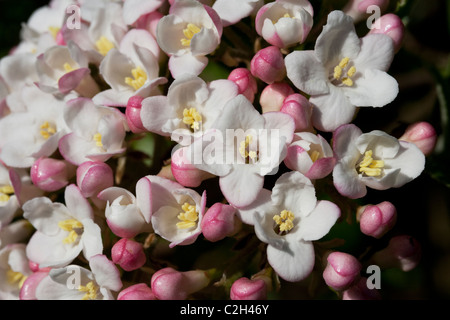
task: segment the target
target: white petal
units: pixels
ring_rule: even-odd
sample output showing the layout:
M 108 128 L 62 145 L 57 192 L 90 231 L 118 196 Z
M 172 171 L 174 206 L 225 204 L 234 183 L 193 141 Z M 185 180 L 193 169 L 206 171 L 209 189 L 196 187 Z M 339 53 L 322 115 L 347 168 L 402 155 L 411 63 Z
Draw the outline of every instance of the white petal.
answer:
M 358 71 L 363 71 L 367 69 L 374 69 L 382 71 L 387 71 L 390 66 L 394 56 L 394 48 L 392 39 L 388 36 L 383 34 L 369 34 L 361 38 L 361 50 L 358 56 L 353 61 Z
M 177 56 L 174 55 L 169 58 L 169 68 L 172 75 L 175 79 L 185 74 L 189 74 L 198 75 L 202 72 L 208 63 L 208 58 L 204 56 L 193 56 L 190 52 L 185 54 Z
M 100 227 L 91 219 L 85 219 L 81 221 L 83 225 L 84 230 L 80 241 L 83 245 L 83 254 L 85 258 L 89 260 L 91 257 L 102 253 L 103 249 L 103 246 Z
M 67 208 L 73 217 L 80 221 L 84 219 L 93 219 L 94 215 L 93 209 L 86 198 L 84 198 L 79 188 L 76 185 L 72 184 L 65 188 L 65 203 Z
M 122 282 L 120 278 L 120 274 L 119 271 L 113 262 L 109 260 L 105 255 L 100 254 L 93 256 L 90 260 L 89 265 L 97 283 L 101 286 L 113 291 L 119 291 L 122 286 Z
M 319 130 L 329 132 L 336 130 L 340 126 L 351 122 L 355 114 L 356 108 L 348 99 L 341 88 L 336 87 L 333 85 L 329 86 L 330 91 L 328 94 L 312 96 L 309 101 L 313 104 L 312 117 L 313 126 Z
M 329 201 L 321 200 L 323 201 L 318 201 L 316 206 L 312 212 L 306 217 L 302 218 L 300 222 L 299 233 L 299 237 L 306 241 L 313 241 L 318 240 L 326 235 L 330 230 L 340 216 L 340 210 L 338 206 L 333 203 Z
M 241 219 L 241 221 L 247 224 L 252 225 L 254 224 L 254 216 L 256 212 L 264 213 L 269 211 L 273 208 L 272 204 L 271 195 L 271 191 L 266 189 L 262 189 L 258 195 L 254 202 L 247 206 L 240 208 L 236 211 L 237 216 Z
M 313 95 L 326 94 L 329 92 L 328 81 L 328 74 L 322 63 L 317 58 L 313 51 L 294 51 L 286 56 L 285 61 L 287 76 L 297 88 L 308 94 Z
M 362 131 L 354 124 L 347 124 L 341 126 L 336 130 L 334 131 L 332 141 L 333 139 L 333 150 L 339 160 L 340 159 L 349 156 L 358 157 L 359 153 L 355 143 L 356 143 L 357 139 L 362 135 Z
M 351 158 L 344 158 L 339 161 L 335 166 L 332 173 L 334 185 L 340 194 L 344 196 L 348 197 L 352 199 L 362 198 L 366 195 L 367 191 L 365 184 L 359 179 L 359 176 L 355 168 L 356 161 Z
M 367 69 L 362 76 L 356 76 L 354 79 L 354 83 L 352 87 L 344 87 L 343 90 L 353 105 L 357 106 L 366 107 L 370 106 L 375 107 L 382 107 L 393 101 L 397 96 L 399 89 L 397 81 L 391 76 L 385 72 L 373 69 Z
M 301 281 L 302 280 L 309 276 L 313 269 L 315 262 L 313 243 L 307 242 L 290 241 L 288 247 L 281 250 L 273 246 L 267 246 L 267 258 L 269 263 L 277 274 L 286 281 L 293 282 Z

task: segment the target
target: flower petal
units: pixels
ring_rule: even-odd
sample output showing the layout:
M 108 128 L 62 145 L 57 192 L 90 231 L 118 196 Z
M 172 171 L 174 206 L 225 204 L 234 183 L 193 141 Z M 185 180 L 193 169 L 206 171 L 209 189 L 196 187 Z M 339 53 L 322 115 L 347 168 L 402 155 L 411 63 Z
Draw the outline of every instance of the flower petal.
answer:
M 308 216 L 301 219 L 299 230 L 299 237 L 306 241 L 313 241 L 318 240 L 327 234 L 340 216 L 340 211 L 339 207 L 330 201 L 322 200 L 323 201 L 318 201 L 316 206 L 312 212 Z

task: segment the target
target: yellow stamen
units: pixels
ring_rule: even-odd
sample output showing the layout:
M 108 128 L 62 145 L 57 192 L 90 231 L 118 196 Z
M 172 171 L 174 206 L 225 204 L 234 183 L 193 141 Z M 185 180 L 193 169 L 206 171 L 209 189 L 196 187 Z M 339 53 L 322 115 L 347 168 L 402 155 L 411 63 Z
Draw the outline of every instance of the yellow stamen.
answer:
M 290 14 L 289 13 L 285 13 L 284 15 L 276 20 L 272 20 L 272 23 L 275 24 L 282 18 L 292 18 Z
M 253 160 L 256 158 L 257 158 L 257 152 L 249 150 L 249 147 L 253 140 L 253 136 L 249 135 L 247 135 L 244 141 L 241 142 L 240 145 L 239 151 L 241 155 L 244 159 L 247 159 L 248 157 Z
M 12 195 L 15 193 L 14 188 L 10 185 L 7 185 L 0 187 L 0 202 L 5 202 L 9 201 L 11 195 Z
M 191 126 L 191 128 L 195 130 L 199 130 L 200 128 L 200 124 L 202 121 L 202 117 L 200 113 L 198 112 L 196 108 L 185 108 L 183 111 L 183 123 L 184 123 Z
M 347 86 L 353 86 L 354 83 L 351 77 L 353 77 L 357 71 L 355 66 L 351 66 L 347 71 L 346 73 L 346 77 L 342 78 L 342 81 L 341 78 L 343 76 L 344 70 L 348 65 L 350 60 L 350 58 L 346 57 L 340 61 L 338 65 L 334 67 L 333 72 L 333 78 L 336 80 L 341 80 L 341 83 Z
M 43 138 L 47 140 L 48 139 L 53 135 L 56 133 L 56 126 L 52 124 L 47 121 L 45 121 L 40 127 L 41 130 L 40 133 Z
M 56 39 L 56 38 L 58 34 L 61 29 L 61 28 L 53 26 L 50 26 L 48 29 L 53 38 Z
M 315 162 L 319 159 L 320 155 L 321 154 L 317 151 L 315 150 L 310 153 L 310 157 L 313 162 Z
M 59 222 L 58 225 L 62 230 L 70 232 L 69 233 L 69 234 L 63 241 L 64 244 L 69 244 L 73 243 L 77 240 L 78 236 L 78 233 L 73 229 L 81 229 L 83 228 L 83 224 L 79 221 L 75 219 L 67 219 L 69 220 L 64 220 Z
M 147 75 L 145 71 L 140 67 L 138 65 L 138 67 L 131 70 L 131 73 L 133 77 L 126 77 L 125 79 L 125 83 L 132 87 L 136 92 L 139 89 L 144 85 L 147 80 Z
M 103 147 L 102 139 L 102 135 L 100 133 L 96 133 L 95 135 L 94 133 L 93 139 L 96 143 L 96 146 L 101 147 Z
M 106 56 L 109 51 L 115 47 L 114 43 L 113 43 L 104 36 L 103 36 L 95 43 L 96 45 L 97 51 L 104 56 Z
M 67 73 L 75 70 L 76 69 L 72 67 L 69 63 L 66 63 L 63 65 L 64 69 Z
M 190 204 L 186 202 L 182 207 L 183 212 L 182 212 L 176 217 L 182 222 L 178 222 L 176 225 L 178 229 L 185 229 L 190 228 L 196 226 L 196 222 L 198 219 L 198 213 L 196 210 L 196 206 L 194 205 L 190 205 Z
M 200 28 L 194 24 L 190 23 L 189 23 L 185 29 L 184 28 L 183 33 L 186 38 L 182 38 L 181 40 L 181 44 L 184 46 L 190 46 L 191 40 L 195 34 L 196 34 L 201 31 L 201 28 Z
M 294 214 L 290 211 L 287 210 L 283 210 L 279 215 L 275 215 L 273 218 L 276 224 L 279 228 L 279 232 L 281 233 L 285 232 L 286 233 L 293 229 L 294 227 L 293 221 L 295 218 Z
M 365 152 L 363 160 L 359 163 L 359 172 L 362 173 L 366 174 L 367 176 L 374 177 L 380 176 L 384 167 L 384 161 L 382 160 L 375 160 L 372 158 L 373 150 L 369 150 Z
M 16 272 L 11 269 L 9 269 L 6 275 L 8 283 L 12 285 L 17 285 L 17 287 L 22 288 L 22 287 L 24 283 L 27 278 L 28 277 L 19 272 Z
M 82 298 L 81 300 L 94 300 L 97 298 L 97 294 L 98 288 L 92 281 L 88 283 L 87 282 L 86 286 L 81 286 L 77 289 L 82 292 L 86 292 L 86 293 Z

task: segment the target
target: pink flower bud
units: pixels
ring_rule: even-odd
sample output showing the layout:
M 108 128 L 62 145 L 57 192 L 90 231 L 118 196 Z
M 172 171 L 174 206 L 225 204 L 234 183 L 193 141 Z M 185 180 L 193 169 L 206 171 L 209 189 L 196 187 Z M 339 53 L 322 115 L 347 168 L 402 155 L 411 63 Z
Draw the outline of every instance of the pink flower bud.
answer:
M 183 147 L 173 152 L 171 159 L 171 168 L 173 176 L 177 182 L 186 187 L 198 187 L 204 180 L 214 177 L 210 173 L 200 170 L 190 163 L 189 159 L 185 156 Z
M 373 14 L 372 8 L 378 8 L 382 12 L 386 10 L 389 4 L 389 0 L 350 0 L 347 4 L 343 9 L 344 13 L 352 17 L 355 22 L 358 22 L 366 18 L 371 14 Z
M 398 52 L 402 45 L 403 40 L 404 36 L 404 32 L 405 28 L 401 18 L 394 14 L 390 13 L 382 16 L 374 22 L 372 28 L 369 32 L 369 34 L 384 34 L 388 36 L 393 40 L 395 52 Z
M 35 161 L 30 170 L 30 176 L 33 184 L 42 190 L 46 191 L 51 192 L 58 190 L 64 187 L 68 184 L 68 181 L 72 176 L 75 170 L 67 161 L 41 157 Z
M 286 75 L 286 70 L 284 62 L 284 58 L 279 48 L 275 46 L 269 46 L 258 51 L 252 59 L 251 62 L 251 73 L 256 77 L 269 84 L 283 80 Z
M 142 122 L 140 114 L 142 105 L 142 102 L 143 98 L 139 96 L 132 96 L 128 101 L 125 112 L 126 117 L 128 125 L 130 129 L 133 133 L 136 133 L 147 132 L 147 131 L 143 125 Z
M 234 282 L 231 287 L 230 296 L 230 300 L 263 300 L 267 299 L 267 289 L 266 282 L 261 279 L 257 279 L 251 280 L 245 277 L 242 277 Z
M 337 291 L 341 291 L 346 289 L 352 285 L 359 276 L 362 267 L 360 262 L 353 256 L 349 254 L 341 252 L 333 252 L 327 256 L 327 265 L 324 270 L 323 277 L 327 285 Z
M 120 265 L 120 267 L 126 271 L 132 271 L 138 269 L 144 265 L 146 261 L 146 257 L 143 248 L 142 244 L 132 240 L 123 238 L 115 243 L 111 250 L 112 260 L 115 263 Z
M 415 144 L 425 155 L 429 155 L 434 149 L 436 145 L 437 139 L 437 134 L 433 126 L 427 122 L 418 122 L 408 126 L 405 132 L 399 140 L 407 141 Z
M 40 268 L 39 264 L 30 260 L 28 262 L 29 267 L 32 272 L 49 272 L 52 268 L 50 267 Z
M 103 190 L 109 187 L 113 186 L 114 182 L 113 172 L 111 168 L 104 162 L 91 161 L 86 161 L 80 165 L 77 169 L 76 173 L 77 177 L 77 184 L 80 190 L 84 197 L 96 197 Z
M 121 291 L 118 295 L 117 300 L 157 300 L 156 296 L 153 293 L 151 289 L 147 284 L 143 283 L 139 283 L 134 285 L 133 285 Z
M 49 270 L 47 271 L 41 271 L 35 272 L 26 278 L 21 288 L 19 296 L 20 300 L 37 300 L 35 293 L 37 287 L 44 278 L 48 276 L 48 274 Z
M 394 225 L 396 221 L 397 217 L 397 212 L 395 206 L 391 203 L 386 201 L 376 205 L 368 205 L 361 208 L 361 214 L 358 213 L 358 218 L 360 225 L 361 232 L 369 236 L 376 238 L 380 238 L 390 230 Z
M 379 292 L 376 288 L 370 290 L 367 284 L 367 278 L 361 277 L 355 284 L 343 292 L 342 296 L 342 300 L 380 300 L 381 296 Z
M 195 270 L 180 272 L 170 267 L 161 269 L 152 275 L 151 282 L 151 288 L 158 300 L 185 300 L 192 294 L 201 290 L 207 286 L 210 281 L 207 272 L 200 270 Z
M 232 206 L 220 203 L 214 203 L 207 211 L 203 217 L 201 224 L 202 233 L 207 240 L 214 242 L 221 240 L 228 236 L 232 235 L 236 232 L 240 225 L 240 220 L 236 218 L 236 209 Z
M 253 103 L 255 95 L 258 89 L 256 80 L 248 69 L 244 68 L 236 68 L 229 74 L 228 79 L 234 82 L 238 87 L 239 93 L 244 95 L 249 101 Z
M 415 268 L 421 260 L 421 247 L 418 241 L 413 237 L 406 235 L 399 235 L 391 238 L 387 247 L 375 253 L 372 257 L 373 262 L 383 268 L 398 268 L 404 271 L 409 271 Z
M 294 119 L 295 125 L 295 132 L 306 131 L 312 131 L 311 117 L 312 111 L 312 106 L 307 98 L 302 95 L 297 93 L 293 93 L 285 98 L 281 107 L 280 111 L 290 115 Z
M 279 83 L 268 84 L 262 91 L 260 97 L 260 104 L 262 108 L 262 112 L 280 111 L 280 110 L 283 105 L 285 98 L 293 94 L 294 94 L 294 90 L 285 82 L 277 82 Z

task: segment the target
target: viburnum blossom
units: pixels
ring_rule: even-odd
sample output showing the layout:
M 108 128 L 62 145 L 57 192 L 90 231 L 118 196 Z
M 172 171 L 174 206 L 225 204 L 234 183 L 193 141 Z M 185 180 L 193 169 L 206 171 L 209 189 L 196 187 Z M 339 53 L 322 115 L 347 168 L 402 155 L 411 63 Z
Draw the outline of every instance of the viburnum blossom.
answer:
M 222 34 L 223 27 L 221 19 L 213 9 L 195 0 L 175 0 L 170 9 L 170 13 L 162 18 L 158 23 L 157 34 L 157 41 L 163 51 L 167 53 L 170 57 L 168 65 L 172 76 L 176 78 L 184 73 L 190 73 L 198 76 L 204 69 L 208 63 L 207 55 L 213 52 L 219 45 Z
M 380 130 L 375 130 L 364 134 L 360 129 L 353 124 L 340 126 L 334 133 L 333 140 L 333 149 L 336 155 L 337 162 L 333 172 L 333 179 L 336 189 L 343 195 L 353 198 L 360 198 L 366 195 L 366 187 L 381 190 L 400 187 L 418 177 L 424 169 L 425 163 L 425 157 L 423 153 L 415 144 L 399 140 L 392 136 Z
M 27 245 L 27 257 L 32 261 L 42 266 L 60 267 L 68 265 L 82 252 L 85 258 L 89 260 L 91 256 L 102 253 L 103 247 L 100 228 L 94 221 L 94 212 L 90 204 L 81 194 L 78 188 L 74 184 L 65 188 L 65 204 L 53 202 L 47 197 L 37 197 L 28 201 L 23 205 L 24 217 L 37 229 Z
M 287 55 L 285 59 L 287 76 L 297 88 L 312 96 L 309 100 L 314 106 L 312 115 L 313 127 L 323 131 L 334 131 L 339 126 L 350 122 L 353 118 L 357 107 L 382 107 L 393 101 L 398 93 L 398 85 L 396 80 L 386 72 L 391 64 L 394 54 L 393 42 L 389 37 L 383 34 L 371 34 L 359 39 L 352 18 L 339 11 L 333 11 L 328 16 L 327 22 L 316 41 L 314 50 L 295 51 Z
M 307 277 L 315 265 L 313 241 L 318 240 L 327 234 L 340 215 L 340 209 L 334 203 L 324 200 L 317 200 L 314 187 L 309 179 L 297 171 L 282 175 L 278 180 L 273 188 L 269 199 L 263 199 L 264 205 L 260 205 L 254 209 L 253 220 L 257 237 L 268 245 L 267 249 L 268 261 L 280 277 L 289 281 L 299 281 Z
M 445 50 L 439 47 L 446 41 L 425 42 L 417 32 L 421 26 L 417 19 L 432 21 L 426 10 L 413 14 L 414 1 L 360 0 L 330 1 L 280 0 L 51 0 L 24 19 L 14 47 L 2 47 L 0 61 L 0 300 L 168 300 L 335 299 L 346 300 L 391 298 L 399 293 L 391 276 L 418 267 L 423 254 L 444 237 L 442 228 L 434 229 L 449 179 L 446 164 L 448 92 Z M 423 247 L 420 240 L 425 238 L 420 229 L 412 228 L 420 238 L 407 234 L 419 216 L 428 221 L 433 240 Z M 165 308 L 162 314 L 200 314 L 189 304 L 181 308 Z M 441 28 L 430 24 L 425 33 L 440 39 Z M 415 289 L 406 295 L 415 298 L 429 292 Z M 269 311 L 263 303 L 258 314 Z

